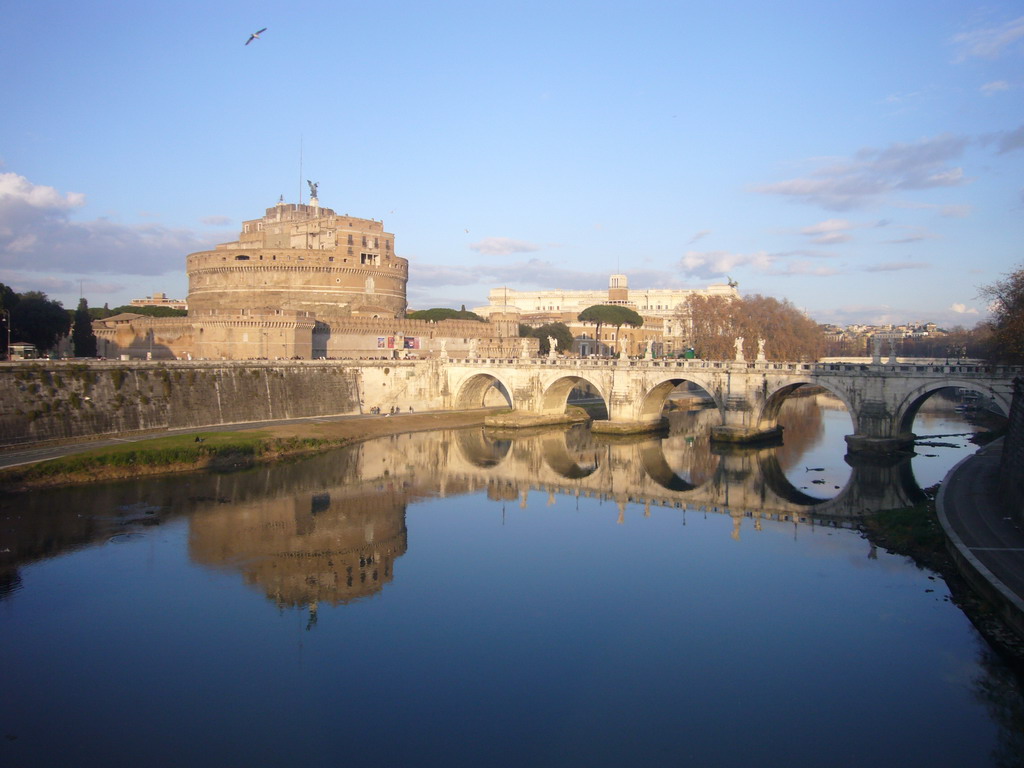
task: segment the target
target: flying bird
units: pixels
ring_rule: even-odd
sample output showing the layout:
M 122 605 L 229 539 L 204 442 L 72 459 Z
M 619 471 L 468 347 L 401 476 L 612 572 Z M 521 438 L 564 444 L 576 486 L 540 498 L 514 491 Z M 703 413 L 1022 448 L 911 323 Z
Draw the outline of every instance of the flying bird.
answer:
M 256 32 L 252 33 L 247 40 L 245 44 L 246 46 L 254 40 L 259 38 L 262 33 L 266 31 L 267 28 L 262 28 Z

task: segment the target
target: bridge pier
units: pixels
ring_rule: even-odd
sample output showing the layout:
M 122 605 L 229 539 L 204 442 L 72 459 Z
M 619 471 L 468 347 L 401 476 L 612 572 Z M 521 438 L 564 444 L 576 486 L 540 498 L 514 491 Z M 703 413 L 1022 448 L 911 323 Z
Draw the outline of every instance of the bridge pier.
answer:
M 878 454 L 882 455 L 908 452 L 912 449 L 916 435 L 912 433 L 904 433 L 896 436 L 875 436 L 859 434 L 845 435 L 845 440 L 850 454 Z
M 899 421 L 894 411 L 883 398 L 863 400 L 859 409 L 854 415 L 856 433 L 844 436 L 850 453 L 880 454 L 889 454 L 905 452 L 913 445 L 916 435 L 908 431 L 901 431 Z
M 591 431 L 596 433 L 609 434 L 640 434 L 656 432 L 664 428 L 666 424 L 665 419 L 659 418 L 654 420 L 643 421 L 627 420 L 596 420 L 591 423 Z
M 744 395 L 731 394 L 725 400 L 725 406 L 722 410 L 725 424 L 713 426 L 711 430 L 711 440 L 715 442 L 748 444 L 777 439 L 782 436 L 782 429 L 779 425 L 764 422 L 757 417 L 754 403 Z

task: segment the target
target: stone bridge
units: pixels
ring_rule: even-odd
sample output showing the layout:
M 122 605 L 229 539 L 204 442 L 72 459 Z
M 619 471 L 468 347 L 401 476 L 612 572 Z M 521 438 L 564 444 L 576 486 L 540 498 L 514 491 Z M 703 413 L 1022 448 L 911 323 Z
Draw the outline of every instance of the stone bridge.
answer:
M 495 404 L 496 390 L 514 411 L 543 415 L 563 414 L 571 391 L 584 383 L 605 400 L 608 422 L 595 422 L 595 429 L 613 431 L 641 431 L 654 428 L 661 422 L 663 408 L 673 389 L 687 381 L 703 389 L 717 407 L 722 422 L 713 429 L 715 440 L 747 442 L 779 433 L 778 414 L 784 399 L 802 386 L 821 386 L 836 396 L 847 406 L 855 431 L 846 438 L 851 451 L 892 451 L 913 441 L 913 420 L 923 402 L 934 392 L 945 387 L 961 387 L 989 397 L 1008 415 L 1014 377 L 1024 372 L 1020 366 L 947 365 L 896 363 L 851 364 L 847 363 L 719 362 L 690 360 L 544 359 L 442 359 L 443 391 L 448 407 L 469 408 Z

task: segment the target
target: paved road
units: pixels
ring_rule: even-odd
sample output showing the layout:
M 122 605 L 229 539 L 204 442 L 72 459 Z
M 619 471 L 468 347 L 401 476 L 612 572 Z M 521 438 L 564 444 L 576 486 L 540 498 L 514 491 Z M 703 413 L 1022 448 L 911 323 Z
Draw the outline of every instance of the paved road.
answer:
M 978 571 L 1010 598 L 1024 615 L 1024 528 L 1012 520 L 1001 507 L 996 497 L 999 475 L 999 467 L 1003 441 L 999 440 L 983 448 L 957 465 L 945 478 L 939 500 L 939 515 L 948 534 L 966 558 L 982 566 Z
M 358 414 L 339 416 L 324 416 L 199 427 L 163 430 L 141 434 L 127 435 L 45 447 L 33 447 L 17 448 L 0 452 L 0 468 L 18 466 L 82 452 L 98 448 L 180 434 L 235 431 L 282 425 L 310 422 L 328 422 L 346 420 L 380 418 L 369 414 Z

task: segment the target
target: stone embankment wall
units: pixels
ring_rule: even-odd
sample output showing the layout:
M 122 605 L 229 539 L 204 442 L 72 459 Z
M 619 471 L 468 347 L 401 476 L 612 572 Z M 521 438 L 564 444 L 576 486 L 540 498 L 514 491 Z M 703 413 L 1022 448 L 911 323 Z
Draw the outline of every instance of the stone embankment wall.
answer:
M 1000 471 L 1000 485 L 999 492 L 1005 508 L 1019 522 L 1024 522 L 1024 377 L 1017 377 L 1014 381 L 1014 391 L 1002 453 Z
M 0 365 L 0 448 L 39 442 L 173 428 L 210 426 L 240 422 L 360 413 L 361 408 L 375 406 L 422 410 L 440 406 L 440 393 L 428 362 L 363 365 L 333 361 L 159 362 L 135 363 L 112 362 L 66 363 L 53 361 Z

